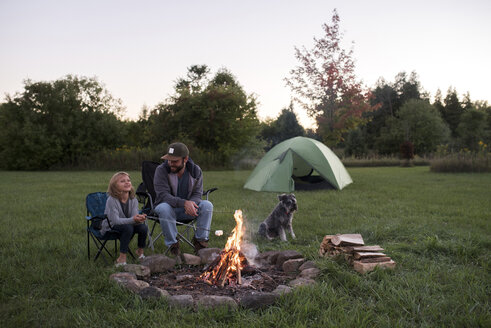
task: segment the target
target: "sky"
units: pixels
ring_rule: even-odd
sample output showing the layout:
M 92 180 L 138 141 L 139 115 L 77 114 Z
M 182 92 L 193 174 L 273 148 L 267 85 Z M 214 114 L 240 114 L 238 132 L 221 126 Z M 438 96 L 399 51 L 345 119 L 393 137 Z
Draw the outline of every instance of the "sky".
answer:
M 222 68 L 228 69 L 236 78 L 248 95 L 255 95 L 259 103 L 258 112 L 260 119 L 274 118 L 291 102 L 292 94 L 284 80 L 298 63 L 294 55 L 295 47 L 313 48 L 313 38 L 323 36 L 322 25 L 331 22 L 333 10 L 337 9 L 346 49 L 353 47 L 357 78 L 368 88 L 372 88 L 380 77 L 391 83 L 399 72 L 416 72 L 423 88 L 433 96 L 439 88 L 444 96 L 449 87 L 454 87 L 459 95 L 469 92 L 471 99 L 491 102 L 491 89 L 489 81 L 491 76 L 491 0 L 421 0 L 407 1 L 383 0 L 304 0 L 300 1 L 286 0 L 183 0 L 137 1 L 115 0 L 46 1 L 42 0 L 0 0 L 0 101 L 5 101 L 5 97 L 23 91 L 24 81 L 54 81 L 69 74 L 97 78 L 114 97 L 121 99 L 128 119 L 137 119 L 143 107 L 152 108 L 173 94 L 175 80 L 184 76 L 191 65 L 208 65 L 212 73 Z M 295 110 L 303 127 L 310 127 L 311 121 L 297 105 Z

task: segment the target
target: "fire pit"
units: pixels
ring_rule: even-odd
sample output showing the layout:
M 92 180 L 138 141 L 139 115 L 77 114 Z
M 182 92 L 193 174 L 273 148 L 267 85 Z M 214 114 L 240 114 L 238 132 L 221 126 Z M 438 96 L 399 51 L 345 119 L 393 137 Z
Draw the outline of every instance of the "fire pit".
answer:
M 256 254 L 248 259 L 242 251 L 244 244 L 242 240 L 244 230 L 242 212 L 238 209 L 234 215 L 237 224 L 223 249 L 203 249 L 199 251 L 200 258 L 186 253 L 183 265 L 176 267 L 176 261 L 163 255 L 148 255 L 140 265 L 126 265 L 123 269 L 128 272 L 112 274 L 111 279 L 134 292 L 139 293 L 142 298 L 153 297 L 165 297 L 171 305 L 181 305 L 193 307 L 197 305 L 206 306 L 222 305 L 233 306 L 241 305 L 247 307 L 256 308 L 272 304 L 281 294 L 290 292 L 292 287 L 316 283 L 313 279 L 320 273 L 312 261 L 306 261 L 300 253 L 291 250 L 283 251 L 272 251 Z M 210 261 L 210 254 L 215 254 L 214 258 Z

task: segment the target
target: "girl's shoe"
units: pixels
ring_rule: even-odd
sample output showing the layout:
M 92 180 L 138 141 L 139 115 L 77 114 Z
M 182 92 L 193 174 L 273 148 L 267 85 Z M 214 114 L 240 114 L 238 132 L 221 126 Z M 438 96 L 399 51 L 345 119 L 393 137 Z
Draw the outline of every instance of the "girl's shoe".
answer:
M 119 267 L 123 266 L 127 264 L 126 262 L 117 262 L 115 265 L 115 267 Z
M 138 259 L 143 260 L 145 257 L 144 253 L 143 255 L 142 253 L 138 258 Z

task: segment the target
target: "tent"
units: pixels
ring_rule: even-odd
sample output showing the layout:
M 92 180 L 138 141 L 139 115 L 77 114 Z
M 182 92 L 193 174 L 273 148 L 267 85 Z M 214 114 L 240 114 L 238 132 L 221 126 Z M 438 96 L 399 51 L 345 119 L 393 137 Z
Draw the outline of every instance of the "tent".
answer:
M 253 171 L 246 182 L 244 188 L 259 191 L 290 192 L 300 189 L 317 189 L 316 186 L 328 187 L 340 190 L 349 184 L 353 182 L 341 161 L 329 148 L 319 141 L 305 137 L 295 137 L 284 141 L 274 147 L 262 158 Z

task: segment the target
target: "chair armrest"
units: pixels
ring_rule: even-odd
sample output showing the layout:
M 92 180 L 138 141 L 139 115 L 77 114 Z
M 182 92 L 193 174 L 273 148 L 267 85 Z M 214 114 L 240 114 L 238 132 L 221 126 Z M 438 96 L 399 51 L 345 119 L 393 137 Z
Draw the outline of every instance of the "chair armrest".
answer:
M 207 190 L 204 193 L 203 191 L 203 195 L 207 201 L 208 199 L 209 194 L 217 190 L 219 188 L 213 187 L 215 188 L 211 188 Z
M 136 195 L 142 197 L 143 199 L 143 201 L 142 201 L 139 200 L 140 203 L 143 203 L 144 207 L 145 206 L 147 202 L 149 206 L 150 204 L 150 210 L 154 211 L 153 210 L 154 208 L 153 201 L 152 197 L 150 193 L 145 191 L 138 191 L 137 190 Z M 148 202 L 145 200 L 148 199 Z
M 108 219 L 107 215 L 103 215 L 105 216 L 97 216 L 89 217 L 91 216 L 86 216 L 87 223 L 89 223 L 89 221 L 98 222 L 99 220 L 102 224 L 102 221 L 107 220 L 108 224 L 111 230 L 112 228 L 112 227 L 109 220 Z

